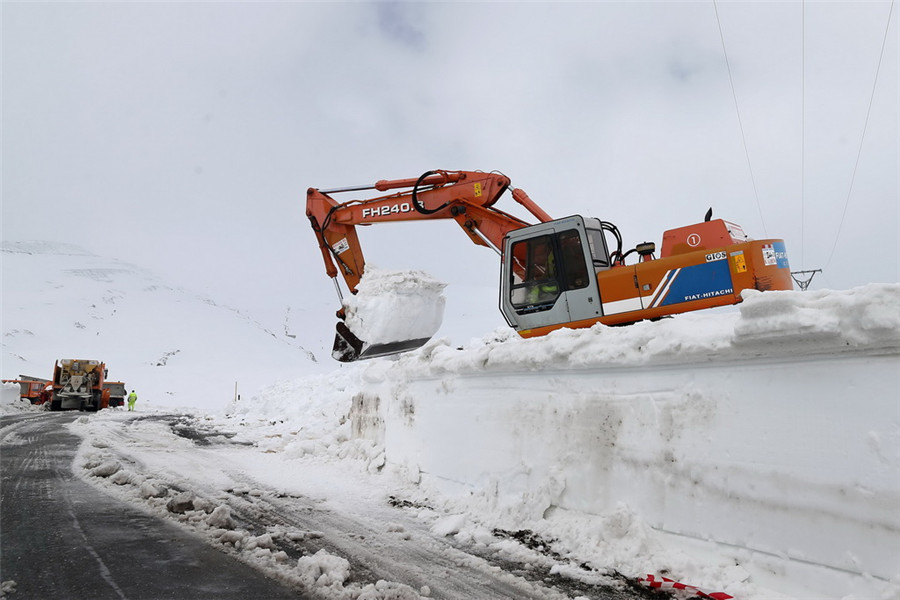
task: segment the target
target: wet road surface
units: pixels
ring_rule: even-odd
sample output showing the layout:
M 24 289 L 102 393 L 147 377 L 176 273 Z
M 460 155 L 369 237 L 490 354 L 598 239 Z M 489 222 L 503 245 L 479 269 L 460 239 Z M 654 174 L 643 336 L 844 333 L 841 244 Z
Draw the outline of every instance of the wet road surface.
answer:
M 159 520 L 102 493 L 75 477 L 71 467 L 81 438 L 69 433 L 64 426 L 79 416 L 78 412 L 66 413 L 36 413 L 0 416 L 0 580 L 9 591 L 3 597 L 10 600 L 31 598 L 54 599 L 90 598 L 95 599 L 191 599 L 304 598 L 300 593 L 269 578 L 170 523 Z

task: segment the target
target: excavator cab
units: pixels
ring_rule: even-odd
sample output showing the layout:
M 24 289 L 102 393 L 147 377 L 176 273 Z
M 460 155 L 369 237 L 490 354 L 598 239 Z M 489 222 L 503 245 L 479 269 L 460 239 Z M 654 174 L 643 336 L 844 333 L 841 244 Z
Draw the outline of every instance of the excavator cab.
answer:
M 596 219 L 585 219 L 578 215 L 522 228 L 508 233 L 504 242 L 501 293 L 501 310 L 508 323 L 517 330 L 595 318 L 602 314 L 596 276 L 598 270 L 610 268 L 610 260 L 605 238 Z

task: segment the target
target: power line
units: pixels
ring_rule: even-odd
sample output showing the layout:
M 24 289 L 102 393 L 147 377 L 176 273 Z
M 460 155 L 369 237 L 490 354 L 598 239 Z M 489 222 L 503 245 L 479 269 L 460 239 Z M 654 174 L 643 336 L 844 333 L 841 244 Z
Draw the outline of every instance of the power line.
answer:
M 877 64 L 873 83 L 857 155 L 851 177 L 850 184 L 839 224 L 838 230 L 834 238 L 834 243 L 825 268 L 829 266 L 835 252 L 845 219 L 859 165 L 870 116 L 876 91 L 878 78 L 886 45 L 895 0 L 891 0 L 887 21 Z
M 805 265 L 805 141 L 805 87 L 806 57 L 805 52 L 806 48 L 805 13 L 805 0 L 801 4 L 801 166 L 800 182 L 801 188 L 801 213 L 800 217 L 801 239 L 801 258 L 800 262 L 801 270 Z
M 741 135 L 744 150 L 751 179 L 751 182 L 764 233 L 767 237 L 767 230 L 760 203 L 756 184 L 751 162 L 744 129 L 735 90 L 731 68 L 726 49 L 724 35 L 720 19 L 716 0 L 713 0 L 714 9 L 723 50 L 727 70 Z

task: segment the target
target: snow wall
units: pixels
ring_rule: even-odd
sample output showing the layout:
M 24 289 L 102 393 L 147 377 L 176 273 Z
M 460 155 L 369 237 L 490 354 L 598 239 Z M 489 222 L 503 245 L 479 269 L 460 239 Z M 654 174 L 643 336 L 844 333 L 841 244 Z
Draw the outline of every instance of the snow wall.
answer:
M 21 400 L 21 389 L 19 384 L 15 383 L 2 383 L 0 386 L 0 404 L 7 406 L 15 406 L 21 404 L 29 404 Z
M 657 530 L 748 551 L 775 570 L 787 569 L 812 589 L 833 597 L 853 593 L 853 578 L 893 581 L 900 572 L 900 285 L 885 285 L 844 292 L 747 294 L 739 315 L 683 318 L 622 328 L 597 327 L 587 332 L 560 331 L 539 340 L 501 339 L 461 350 L 437 343 L 387 366 L 374 366 L 367 371 L 368 386 L 354 400 L 351 418 L 354 434 L 384 444 L 386 462 L 448 495 L 510 513 L 511 522 L 569 511 L 603 515 L 624 504 Z

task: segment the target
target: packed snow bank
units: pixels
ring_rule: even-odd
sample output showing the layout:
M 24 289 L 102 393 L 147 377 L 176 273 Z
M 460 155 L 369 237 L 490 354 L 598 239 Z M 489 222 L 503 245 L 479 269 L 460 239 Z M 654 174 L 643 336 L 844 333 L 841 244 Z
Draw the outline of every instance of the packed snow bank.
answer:
M 795 361 L 749 360 L 743 363 L 713 363 L 693 369 L 644 367 L 573 371 L 549 367 L 539 372 L 409 379 L 380 399 L 386 461 L 473 514 L 489 514 L 505 529 L 521 529 L 523 523 L 550 536 L 562 512 L 606 517 L 622 506 L 655 530 L 756 552 L 764 561 L 779 556 L 794 570 L 804 565 L 822 565 L 829 574 L 851 572 L 888 581 L 897 574 L 896 558 L 900 553 L 900 444 L 896 394 L 897 357 L 843 357 Z M 600 540 L 578 540 L 592 561 L 636 577 L 647 565 L 646 544 L 614 544 L 598 555 L 596 549 L 617 539 L 605 533 Z M 648 572 L 675 572 L 704 587 L 716 587 L 741 598 L 748 594 L 733 581 L 713 580 L 687 565 L 665 562 Z M 845 593 L 853 592 L 854 583 L 829 581 L 819 594 L 845 584 Z M 754 563 L 748 553 L 734 555 L 738 565 Z
M 435 340 L 420 351 L 402 356 L 396 368 L 405 376 L 415 377 L 451 373 L 515 370 L 541 370 L 549 367 L 584 368 L 670 364 L 692 364 L 726 360 L 740 360 L 761 356 L 778 357 L 884 350 L 892 352 L 900 348 L 900 284 L 872 284 L 847 291 L 791 292 L 787 291 L 758 292 L 746 290 L 738 315 L 730 313 L 695 312 L 656 322 L 642 322 L 626 327 L 607 327 L 599 324 L 588 330 L 561 329 L 542 337 L 522 339 L 509 329 L 498 329 L 494 334 L 460 349 L 442 340 Z
M 372 472 L 393 473 L 407 483 L 403 493 L 413 501 L 426 498 L 453 520 L 436 523 L 436 530 L 475 543 L 492 530 L 531 531 L 568 560 L 557 568 L 580 564 L 628 575 L 664 574 L 708 590 L 721 590 L 741 598 L 802 597 L 900 598 L 900 416 L 896 391 L 900 385 L 900 284 L 879 284 L 842 292 L 773 292 L 748 294 L 737 313 L 696 313 L 629 327 L 567 331 L 525 340 L 503 330 L 461 349 L 439 340 L 396 361 L 374 361 L 272 390 L 232 407 L 236 416 L 279 415 L 277 441 L 260 441 L 261 447 L 302 457 L 362 458 Z
M 341 459 L 350 458 L 365 461 L 368 471 L 375 473 L 384 466 L 384 450 L 382 446 L 353 430 L 353 424 L 348 417 L 352 405 L 366 383 L 359 378 L 360 369 L 345 368 L 338 371 L 292 382 L 279 382 L 261 390 L 257 397 L 232 403 L 227 410 L 232 421 L 249 430 L 265 429 L 265 436 L 255 440 L 257 447 L 264 452 L 276 453 L 294 459 L 317 456 L 328 456 Z
M 29 401 L 20 399 L 21 389 L 19 384 L 15 383 L 2 383 L 0 390 L 3 393 L 0 396 L 0 414 L 16 412 L 33 411 L 43 407 L 35 407 Z
M 14 404 L 20 402 L 20 385 L 15 383 L 2 383 L 0 386 L 0 391 L 2 391 L 2 396 L 0 396 L 0 401 L 3 405 Z
M 382 344 L 410 340 L 429 339 L 437 332 L 442 323 L 445 300 L 443 293 L 446 284 L 438 281 L 422 271 L 388 271 L 369 266 L 357 287 L 358 293 L 345 299 L 346 326 L 363 342 Z

